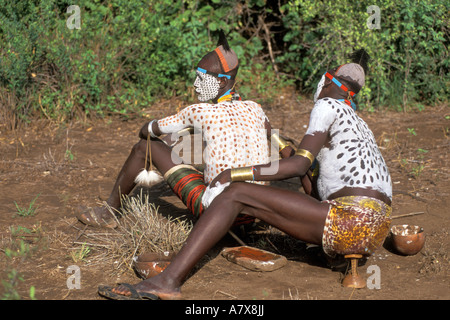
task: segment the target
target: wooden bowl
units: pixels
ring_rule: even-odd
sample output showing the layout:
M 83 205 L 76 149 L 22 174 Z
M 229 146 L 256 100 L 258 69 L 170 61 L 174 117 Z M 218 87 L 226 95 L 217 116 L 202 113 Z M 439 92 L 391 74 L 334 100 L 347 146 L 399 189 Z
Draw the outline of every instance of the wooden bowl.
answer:
M 414 255 L 418 253 L 423 248 L 425 241 L 425 234 L 423 228 L 418 226 L 412 225 L 396 225 L 391 228 L 392 240 L 393 245 L 396 250 L 400 253 L 404 255 Z
M 174 253 L 166 252 L 164 253 L 147 253 L 134 257 L 133 260 L 134 261 L 133 265 L 138 275 L 145 279 L 151 278 L 151 277 L 155 276 L 163 271 L 170 263 Z

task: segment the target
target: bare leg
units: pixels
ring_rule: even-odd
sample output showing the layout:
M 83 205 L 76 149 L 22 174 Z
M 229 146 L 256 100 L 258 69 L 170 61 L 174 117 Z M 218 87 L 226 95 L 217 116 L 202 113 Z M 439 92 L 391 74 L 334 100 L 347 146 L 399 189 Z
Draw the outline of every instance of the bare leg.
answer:
M 120 199 L 123 194 L 129 194 L 136 185 L 134 181 L 136 177 L 143 168 L 145 163 L 146 149 L 146 140 L 140 140 L 133 148 L 130 154 L 120 172 L 107 202 L 110 206 L 117 209 L 121 206 Z M 171 148 L 158 139 L 152 139 L 151 145 L 152 161 L 154 165 L 163 175 L 171 168 L 176 165 L 172 160 Z
M 136 185 L 134 181 L 136 177 L 143 168 L 145 163 L 146 152 L 147 144 L 146 140 L 141 139 L 138 143 L 134 145 L 117 178 L 111 193 L 107 201 L 107 204 L 114 209 L 119 209 L 121 205 L 121 201 L 122 195 L 126 195 L 130 193 Z M 177 164 L 171 159 L 174 159 L 171 152 L 171 148 L 169 147 L 159 139 L 152 139 L 151 147 L 152 157 L 152 161 L 155 167 L 163 174 Z M 108 226 L 108 221 L 112 219 L 111 212 L 104 206 L 100 207 L 96 207 L 84 212 L 77 217 L 84 223 L 91 224 L 94 220 L 99 225 Z M 177 163 L 181 163 L 181 159 L 176 159 Z
M 183 247 L 163 273 L 143 281 L 135 286 L 137 291 L 153 293 L 163 298 L 180 298 L 180 287 L 185 278 L 198 261 L 226 234 L 238 214 L 244 212 L 262 220 L 299 239 L 312 243 L 321 244 L 322 235 L 325 221 L 328 211 L 328 204 L 324 204 L 304 194 L 287 190 L 257 185 L 242 183 L 234 183 L 217 197 L 197 222 Z M 112 290 L 117 294 L 130 295 L 129 290 L 122 285 Z

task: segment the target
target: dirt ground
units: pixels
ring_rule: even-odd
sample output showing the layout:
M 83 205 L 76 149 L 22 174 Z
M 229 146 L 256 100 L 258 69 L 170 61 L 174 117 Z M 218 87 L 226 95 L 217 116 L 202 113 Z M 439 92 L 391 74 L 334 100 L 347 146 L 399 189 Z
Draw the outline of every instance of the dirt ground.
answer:
M 359 113 L 373 131 L 389 167 L 393 183 L 393 215 L 418 214 L 394 219 L 392 224 L 414 224 L 425 228 L 426 242 L 421 252 L 412 256 L 401 256 L 392 249 L 388 238 L 383 246 L 358 269 L 367 278 L 375 274 L 372 266 L 379 267 L 379 287 L 355 290 L 341 287 L 342 272 L 333 270 L 327 266 L 317 248 L 307 249 L 306 244 L 278 235 L 260 234 L 242 238 L 248 242 L 288 257 L 288 265 L 273 272 L 253 272 L 228 261 L 219 254 L 221 247 L 239 245 L 234 239 L 227 236 L 211 251 L 203 266 L 187 279 L 182 289 L 183 298 L 190 300 L 295 300 L 350 299 L 357 300 L 390 299 L 449 299 L 449 220 L 448 216 L 449 194 L 450 109 L 446 106 L 424 108 L 421 112 L 400 113 L 383 111 Z M 84 236 L 79 232 L 84 226 L 73 216 L 78 205 L 94 205 L 100 200 L 106 200 L 117 175 L 131 148 L 137 140 L 137 133 L 146 118 L 127 120 L 112 119 L 58 126 L 46 121 L 33 122 L 27 128 L 14 132 L 7 132 L 0 127 L 0 242 L 0 297 L 12 297 L 14 293 L 24 299 L 30 299 L 30 289 L 34 287 L 33 297 L 37 299 L 54 300 L 102 299 L 97 293 L 98 284 L 135 283 L 141 280 L 130 270 L 118 276 L 110 265 L 92 263 L 88 254 L 85 260 L 75 263 L 70 255 L 75 241 Z M 305 132 L 312 101 L 304 98 L 300 102 L 286 95 L 263 107 L 273 126 L 298 142 Z M 162 212 L 170 214 L 186 214 L 186 209 L 167 187 L 163 187 L 147 190 Z M 175 113 L 179 105 L 170 100 L 147 111 L 147 117 L 162 117 Z M 67 268 L 72 265 L 79 266 L 81 273 L 81 288 L 69 290 L 67 284 Z M 33 216 L 19 217 L 15 202 L 20 208 L 28 208 L 37 196 L 32 208 L 37 208 Z M 278 186 L 303 191 L 296 179 L 276 183 Z M 29 246 L 21 249 L 19 243 L 25 243 Z

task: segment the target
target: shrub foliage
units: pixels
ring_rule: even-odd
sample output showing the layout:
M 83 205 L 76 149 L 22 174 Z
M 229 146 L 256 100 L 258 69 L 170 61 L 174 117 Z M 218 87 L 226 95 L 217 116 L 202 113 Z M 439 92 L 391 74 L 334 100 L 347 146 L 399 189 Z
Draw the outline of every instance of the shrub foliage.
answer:
M 448 0 L 432 0 L 378 1 L 380 29 L 369 27 L 367 23 L 373 13 L 367 9 L 374 1 L 243 0 L 239 1 L 167 0 L 78 0 L 80 28 L 68 28 L 68 22 L 75 13 L 67 11 L 73 0 L 2 0 L 0 6 L 0 122 L 13 126 L 31 120 L 35 115 L 59 121 L 67 121 L 75 117 L 102 116 L 113 114 L 127 115 L 149 107 L 163 97 L 177 96 L 187 101 L 192 100 L 192 91 L 187 90 L 194 80 L 194 67 L 203 55 L 214 48 L 217 30 L 222 29 L 227 33 L 231 44 L 241 59 L 239 91 L 253 95 L 252 99 L 268 99 L 284 86 L 294 84 L 304 93 L 311 94 L 325 69 L 345 62 L 350 52 L 363 46 L 373 58 L 366 84 L 359 98 L 360 105 L 371 110 L 382 105 L 404 110 L 408 105 L 420 106 L 448 101 L 449 82 L 448 69 Z

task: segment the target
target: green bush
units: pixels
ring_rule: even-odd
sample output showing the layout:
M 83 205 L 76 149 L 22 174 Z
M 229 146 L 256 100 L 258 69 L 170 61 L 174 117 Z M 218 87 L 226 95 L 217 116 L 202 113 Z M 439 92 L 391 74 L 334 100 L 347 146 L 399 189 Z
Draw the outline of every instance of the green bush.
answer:
M 303 0 L 281 1 L 247 0 L 243 1 L 163 0 L 77 0 L 81 15 L 81 29 L 69 29 L 65 23 L 73 13 L 67 13 L 67 8 L 74 3 L 70 0 L 4 0 L 0 4 L 0 122 L 10 121 L 12 126 L 39 116 L 62 122 L 78 117 L 82 118 L 115 114 L 125 116 L 136 113 L 165 97 L 177 96 L 191 103 L 192 91 L 186 90 L 194 81 L 194 67 L 203 55 L 214 48 L 217 30 L 222 29 L 229 34 L 229 41 L 241 59 L 239 91 L 249 98 L 270 100 L 282 87 L 295 82 L 302 93 L 311 93 L 323 72 L 337 63 L 344 63 L 347 55 L 355 49 L 365 46 L 372 58 L 367 84 L 358 99 L 362 106 L 371 109 L 381 106 L 392 106 L 400 109 L 411 103 L 430 104 L 448 100 L 448 21 L 446 17 L 450 5 L 444 0 L 408 0 L 400 3 L 386 0 L 376 2 L 381 10 L 381 29 L 369 29 L 366 25 L 369 1 L 309 1 Z M 270 30 L 269 40 L 266 30 Z
M 45 0 L 41 1 L 25 0 L 16 5 L 15 1 L 8 0 L 0 4 L 0 39 L 3 45 L 0 49 L 0 84 L 6 94 L 14 96 L 20 103 L 12 108 L 18 119 L 26 120 L 37 112 L 50 119 L 65 121 L 77 116 L 87 116 L 134 113 L 149 106 L 159 98 L 175 95 L 190 99 L 186 87 L 193 83 L 195 65 L 204 54 L 212 50 L 217 39 L 212 32 L 223 28 L 227 33 L 237 26 L 238 16 L 233 16 L 234 6 L 221 6 L 218 0 L 211 4 L 180 0 L 176 1 L 117 0 L 105 1 L 77 0 L 81 13 L 81 29 L 69 29 L 65 22 L 72 14 L 66 12 L 72 1 Z M 250 41 L 234 31 L 230 37 L 230 42 L 241 58 L 242 72 L 250 70 L 249 58 L 257 54 L 263 45 L 257 37 Z M 6 117 L 3 109 L 0 116 Z M 227 23 L 229 16 L 233 18 Z
M 397 1 L 385 0 L 376 2 L 380 10 L 380 29 L 369 28 L 366 23 L 373 11 L 367 12 L 367 7 L 375 3 L 371 1 L 339 1 L 327 0 L 317 1 L 295 0 L 284 5 L 281 9 L 286 11 L 283 20 L 286 32 L 283 40 L 289 44 L 286 52 L 279 57 L 279 62 L 284 64 L 287 72 L 295 74 L 305 91 L 313 91 L 322 73 L 328 68 L 347 62 L 346 58 L 353 50 L 364 47 L 371 57 L 370 71 L 367 77 L 366 86 L 359 95 L 359 103 L 366 107 L 373 108 L 381 105 L 405 108 L 407 103 L 417 102 L 430 104 L 448 100 L 449 75 L 448 42 L 448 16 L 449 5 L 447 0 L 415 0 Z

